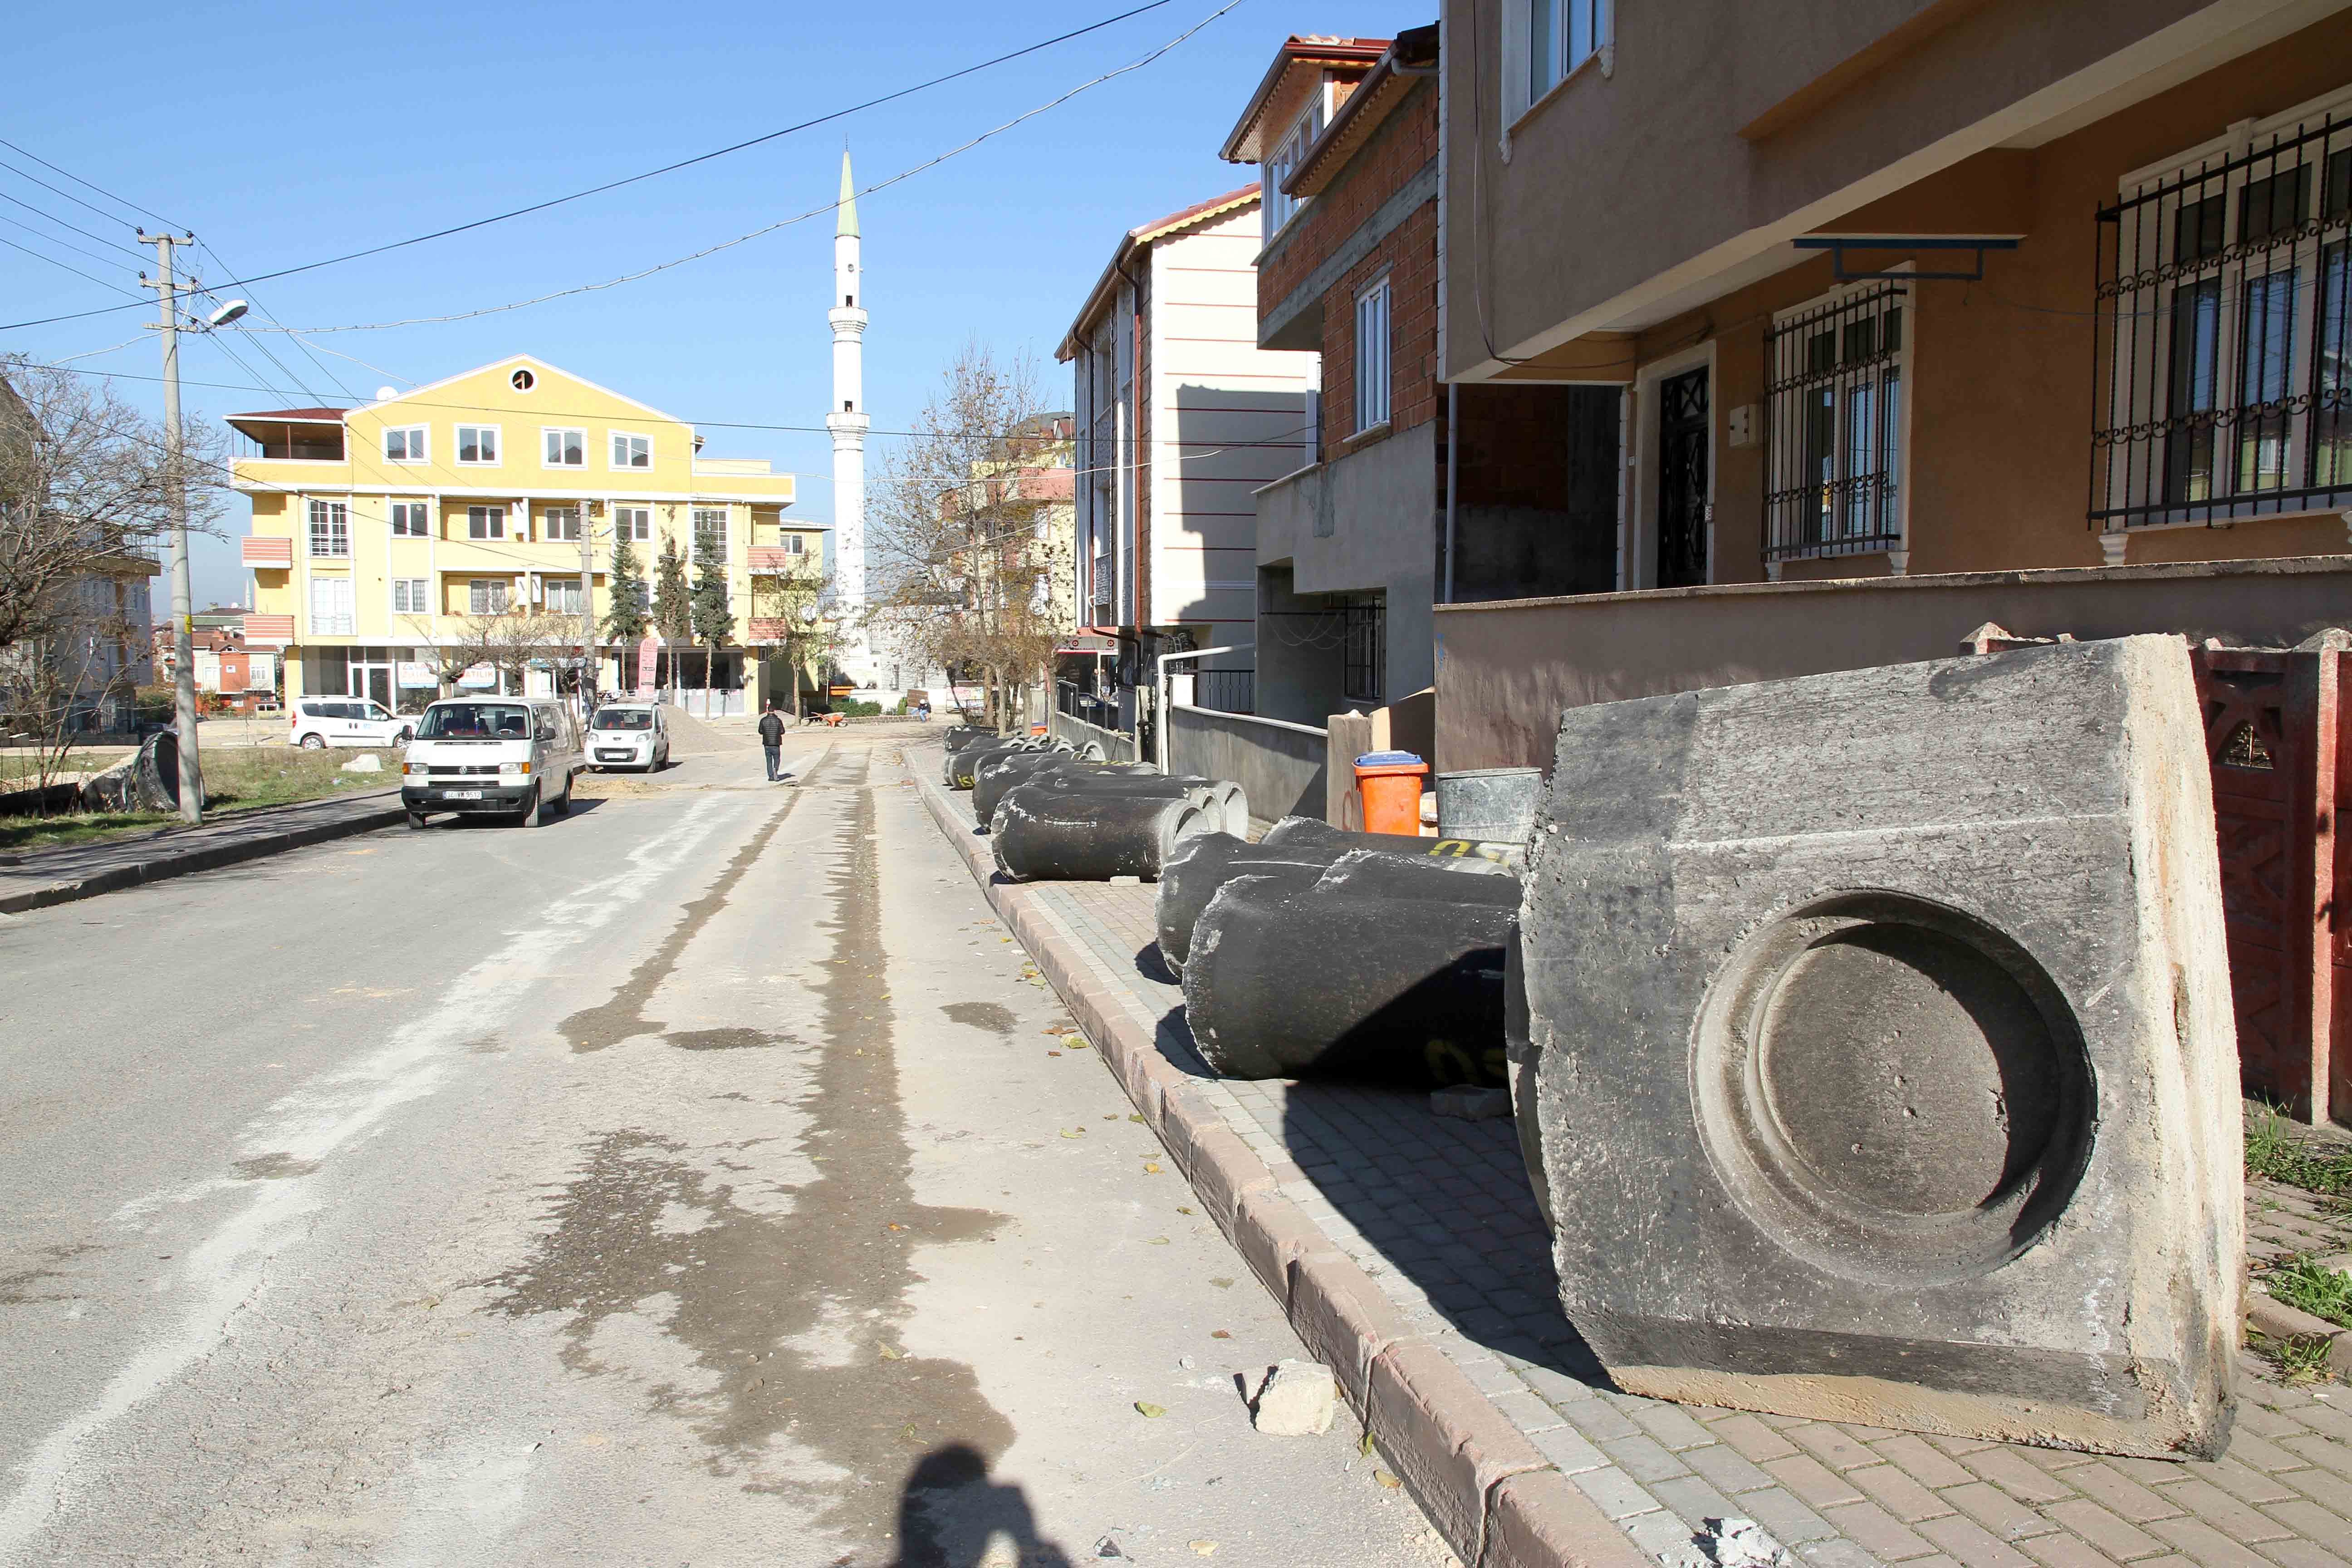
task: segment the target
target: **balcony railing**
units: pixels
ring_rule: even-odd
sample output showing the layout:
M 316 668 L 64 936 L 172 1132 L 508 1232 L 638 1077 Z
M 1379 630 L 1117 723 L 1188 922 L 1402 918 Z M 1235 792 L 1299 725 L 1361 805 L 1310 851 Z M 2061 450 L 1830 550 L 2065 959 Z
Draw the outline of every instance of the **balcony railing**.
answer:
M 1058 679 L 1055 683 L 1056 710 L 1063 714 L 1106 730 L 1118 731 L 1122 729 L 1119 706 L 1117 702 L 1081 689 L 1074 682 Z

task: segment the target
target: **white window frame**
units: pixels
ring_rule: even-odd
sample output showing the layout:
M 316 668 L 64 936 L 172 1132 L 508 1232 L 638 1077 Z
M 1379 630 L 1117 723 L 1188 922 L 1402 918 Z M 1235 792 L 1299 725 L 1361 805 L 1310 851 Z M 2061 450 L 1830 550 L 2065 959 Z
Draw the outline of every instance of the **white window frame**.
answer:
M 505 539 L 506 507 L 487 505 L 467 507 L 467 539 L 475 541 Z
M 429 536 L 431 522 L 431 502 L 394 502 L 391 506 L 391 527 L 393 538 L 425 538 Z
M 512 602 L 513 583 L 509 577 L 474 577 L 468 579 L 467 614 L 475 616 L 505 614 Z
M 348 560 L 352 556 L 348 503 L 313 499 L 309 501 L 306 514 L 308 555 L 314 559 Z
M 1355 435 L 1360 436 L 1389 426 L 1392 415 L 1393 371 L 1392 292 L 1389 275 L 1385 274 L 1356 293 L 1354 304 L 1354 360 Z
M 782 547 L 790 555 L 803 556 L 806 552 L 806 537 L 797 533 L 788 533 L 783 536 Z
M 316 636 L 355 636 L 355 615 L 352 580 L 348 574 L 313 576 L 310 581 L 309 607 L 310 631 Z M 327 603 L 322 613 L 322 598 Z
M 567 470 L 583 468 L 587 466 L 586 453 L 589 448 L 586 428 L 571 426 L 542 426 L 541 468 Z M 550 460 L 551 445 L 560 441 L 562 449 L 570 449 L 572 445 L 563 437 L 577 437 L 578 461 Z
M 628 430 L 614 429 L 608 431 L 608 468 L 614 471 L 634 472 L 649 472 L 653 466 L 653 440 L 649 434 Z M 645 459 L 641 462 L 624 460 L 623 450 L 625 443 L 641 444 Z
M 427 615 L 431 613 L 430 579 L 424 577 L 393 578 L 393 612 L 396 615 Z
M 502 426 L 498 425 L 480 425 L 467 424 L 456 426 L 456 453 L 457 465 L 463 467 L 500 467 L 502 453 Z M 470 440 L 478 455 L 470 458 L 464 456 Z M 480 455 L 484 436 L 488 437 L 488 457 Z
M 653 509 L 649 506 L 618 506 L 614 509 L 615 542 L 649 542 L 653 536 Z
M 559 608 L 556 600 L 560 593 L 568 602 L 577 599 L 582 595 L 582 584 L 577 574 L 549 574 L 541 581 L 541 604 L 550 614 L 575 616 L 584 613 L 581 603 L 570 603 Z
M 723 562 L 729 559 L 729 507 L 695 507 L 690 510 L 688 563 L 699 552 L 707 519 L 715 519 L 716 554 L 718 559 Z
M 1337 87 L 1327 71 L 1312 90 L 1307 106 L 1298 114 L 1263 163 L 1261 186 L 1264 237 L 1269 242 L 1289 224 L 1310 199 L 1286 195 L 1281 188 L 1297 168 L 1307 152 L 1328 125 L 1334 108 Z
M 538 509 L 540 526 L 539 538 L 545 542 L 579 542 L 583 523 L 583 508 L 576 503 L 569 506 L 548 506 Z
M 388 464 L 420 465 L 429 463 L 429 442 L 428 426 L 422 425 L 387 427 L 382 431 L 383 460 Z M 393 449 L 396 437 L 402 451 L 396 456 Z
M 1613 72 L 1615 0 L 1505 0 L 1502 16 L 1502 124 L 1506 132 L 1593 62 L 1604 78 Z M 1579 31 L 1580 22 L 1590 34 Z

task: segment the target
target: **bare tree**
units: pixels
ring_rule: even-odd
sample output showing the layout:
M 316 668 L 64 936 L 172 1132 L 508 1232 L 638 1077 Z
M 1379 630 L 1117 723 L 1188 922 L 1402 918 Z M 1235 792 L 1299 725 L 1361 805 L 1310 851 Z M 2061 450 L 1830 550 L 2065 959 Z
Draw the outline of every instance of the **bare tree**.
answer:
M 33 363 L 19 356 L 0 356 L 0 650 L 50 633 L 48 623 L 68 611 L 57 597 L 93 573 L 103 575 L 137 557 L 150 557 L 173 524 L 173 477 L 162 424 L 134 411 L 106 382 Z M 217 534 L 222 506 L 223 437 L 193 414 L 184 420 L 183 463 L 190 528 Z
M 799 678 L 803 672 L 821 682 L 840 641 L 838 629 L 824 613 L 832 599 L 834 578 L 815 565 L 813 561 L 807 568 L 773 576 L 752 576 L 747 618 L 751 622 L 772 621 L 782 628 L 772 657 L 783 664 L 793 683 L 793 710 L 796 718 L 803 716 Z
M 461 640 L 480 649 L 479 662 L 488 663 L 519 689 L 531 663 L 567 656 L 579 641 L 579 618 L 518 607 L 496 615 L 467 616 L 461 624 Z
M 875 489 L 871 509 L 876 586 L 873 618 L 885 634 L 927 665 L 978 670 L 983 680 L 987 715 L 1001 730 L 1013 722 L 1025 688 L 1043 679 L 1065 620 L 1051 588 L 1069 542 L 1045 525 L 1052 509 L 1030 478 L 1045 468 L 1067 465 L 1060 434 L 1045 416 L 1034 363 L 1024 354 L 1001 364 L 986 347 L 972 342 L 960 353 L 904 438 L 888 453 Z

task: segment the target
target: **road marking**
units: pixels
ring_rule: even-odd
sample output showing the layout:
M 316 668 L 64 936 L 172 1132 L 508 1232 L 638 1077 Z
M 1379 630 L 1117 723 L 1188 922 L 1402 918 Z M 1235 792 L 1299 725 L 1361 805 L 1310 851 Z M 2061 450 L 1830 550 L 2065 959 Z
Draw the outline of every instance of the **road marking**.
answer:
M 394 1109 L 434 1093 L 446 1076 L 446 1059 L 504 1019 L 523 990 L 555 969 L 555 961 L 604 928 L 709 838 L 728 813 L 719 801 L 698 801 L 675 826 L 628 853 L 629 868 L 549 904 L 533 928 L 509 932 L 504 946 L 455 980 L 437 1006 L 399 1029 L 387 1045 L 353 1066 L 321 1075 L 264 1110 L 248 1125 L 235 1157 L 282 1155 L 298 1162 L 317 1162 L 371 1130 Z M 0 1557 L 13 1558 L 65 1508 L 85 1443 L 227 1340 L 238 1314 L 262 1291 L 276 1255 L 303 1239 L 302 1220 L 324 1205 L 308 1195 L 308 1181 L 260 1181 L 247 1206 L 226 1219 L 190 1252 L 181 1283 L 194 1297 L 176 1331 L 133 1354 L 110 1380 L 92 1406 L 53 1429 L 20 1468 L 22 1483 L 0 1510 Z M 232 1184 L 215 1177 L 135 1199 L 117 1211 L 116 1220 L 129 1220 Z

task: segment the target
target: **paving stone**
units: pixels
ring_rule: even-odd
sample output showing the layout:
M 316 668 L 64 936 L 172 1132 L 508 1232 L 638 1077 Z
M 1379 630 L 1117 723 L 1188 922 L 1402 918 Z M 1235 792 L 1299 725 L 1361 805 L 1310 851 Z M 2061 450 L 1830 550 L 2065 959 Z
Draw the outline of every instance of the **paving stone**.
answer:
M 1715 1488 L 1694 1476 L 1660 1480 L 1647 1489 L 1694 1530 L 1703 1529 L 1705 1520 L 1738 1517 L 1740 1507 Z
M 2336 1407 L 2332 1403 L 2320 1401 L 2315 1398 L 2311 1405 L 2294 1410 L 2294 1417 L 2308 1429 L 2341 1442 L 2352 1442 L 2352 1415 Z
M 1836 1474 L 1808 1455 L 1800 1455 L 1766 1462 L 1762 1468 L 1778 1481 L 1814 1508 L 1863 1500 L 1864 1495 L 1849 1478 Z
M 2352 1479 L 2352 1451 L 2330 1439 L 2313 1433 L 2297 1431 L 2278 1437 L 2279 1446 L 2315 1465 L 2320 1466 L 2341 1478 Z M 2246 1413 L 2242 1409 L 2241 1421 Z
M 1786 1545 L 1831 1538 L 1838 1534 L 1835 1527 L 1783 1488 L 1776 1487 L 1743 1494 L 1738 1500 L 1742 1509 Z
M 1645 1434 L 1603 1442 L 1599 1446 L 1621 1469 L 1654 1490 L 1654 1483 L 1676 1477 L 1687 1477 L 1693 1473 L 1680 1458 Z
M 2116 1568 L 2115 1561 L 2070 1532 L 2062 1531 L 2017 1542 L 2019 1548 L 2047 1568 Z
M 2182 1509 L 2124 1476 L 2108 1461 L 2104 1460 L 2069 1471 L 2066 1479 L 2074 1487 L 2124 1518 L 2143 1524 L 2179 1514 Z
M 2275 1476 L 2267 1475 L 2233 1457 L 2218 1461 L 2199 1461 L 2181 1466 L 2193 1478 L 2201 1478 L 2242 1501 L 2259 1504 L 2295 1498 L 2296 1490 Z M 2292 1465 L 2301 1464 L 2279 1451 Z
M 1966 1456 L 1960 1461 L 1964 1468 L 2000 1486 L 2004 1491 L 2026 1503 L 2046 1504 L 2076 1495 L 2072 1488 L 2027 1458 L 2021 1448 L 2003 1445 Z
M 2278 1443 L 2297 1436 L 2311 1436 L 2310 1430 L 2284 1411 L 2241 1400 L 2234 1428 L 2235 1433 L 2252 1432 L 2260 1436 Z M 2249 1380 L 2242 1376 L 2240 1382 L 2242 1389 Z
M 1612 1441 L 1645 1434 L 1625 1415 L 1604 1398 L 1586 1401 L 1560 1407 L 1561 1412 L 1579 1431 L 1594 1442 Z
M 2273 1472 L 2266 1477 L 2294 1490 L 2340 1516 L 2352 1517 L 2352 1480 L 2323 1468 L 2308 1467 L 2303 1468 Z
M 1931 1488 L 1965 1484 L 1974 1478 L 1971 1472 L 1916 1435 L 1903 1435 L 1872 1445 L 1874 1456 L 1893 1462 L 1921 1485 Z
M 1914 1528 L 1969 1568 L 2030 1568 L 2030 1560 L 2011 1545 L 1998 1539 L 1975 1521 L 1956 1514 L 1920 1522 Z
M 1826 1507 L 1821 1511 L 1843 1533 L 1883 1560 L 1895 1561 L 1927 1555 L 1937 1548 L 1876 1504 L 1866 1500 Z
M 2263 1553 L 2285 1568 L 2347 1568 L 2344 1559 L 2308 1541 L 2291 1539 L 2264 1544 L 2261 1549 Z
M 2352 1549 L 2352 1524 L 2327 1510 L 2307 1500 L 2299 1499 L 2268 1505 L 2262 1511 L 2294 1532 L 2340 1554 Z
M 1708 1429 L 1720 1441 L 1736 1448 L 1749 1460 L 1759 1462 L 1796 1454 L 1800 1451 L 1780 1434 L 1753 1415 L 1742 1412 L 1708 1424 Z
M 1530 1390 L 1522 1386 L 1493 1397 L 1492 1402 L 1497 1409 L 1503 1412 L 1524 1435 L 1566 1426 L 1567 1423 L 1555 1408 Z
M 2185 1517 L 2154 1522 L 2150 1528 L 2204 1568 L 2263 1568 L 2266 1560 L 2251 1547 L 2236 1542 L 2210 1524 L 2193 1518 Z
M 1860 1468 L 1845 1472 L 1845 1478 L 1866 1492 L 1896 1517 L 1911 1523 L 1955 1512 L 1955 1509 L 1936 1492 L 1922 1485 L 1905 1470 L 1891 1463 Z
M 1942 1489 L 1938 1496 L 2005 1541 L 2014 1542 L 2032 1535 L 2045 1533 L 2059 1528 L 2053 1521 L 2018 1501 L 1990 1483 L 1976 1482 Z
M 1807 1449 L 1826 1465 L 1841 1469 L 1876 1463 L 1881 1456 L 1832 1423 L 1815 1422 L 1790 1428 L 1786 1434 L 1790 1440 Z M 1958 1478 L 1964 1480 L 1970 1479 L 1964 1474 Z
M 2307 1463 L 2266 1438 L 2252 1434 L 2241 1422 L 2233 1433 L 2232 1439 L 2221 1463 L 2237 1462 L 2261 1472 L 2273 1472 L 2294 1468 Z
M 2205 1479 L 2190 1477 L 2175 1482 L 2162 1489 L 2163 1498 L 2189 1510 L 2193 1516 L 2242 1542 L 2254 1543 L 2295 1532 L 2251 1506 L 2234 1499 Z
M 1580 1435 L 1569 1427 L 1529 1434 L 1529 1440 L 1539 1452 L 1563 1473 L 1570 1476 L 1609 1466 L 1608 1458 Z
M 1800 1559 L 1813 1568 L 1879 1568 L 1879 1560 L 1853 1542 L 1832 1538 L 1801 1544 L 1795 1549 Z
M 1620 1529 L 1654 1558 L 1666 1562 L 1703 1561 L 1696 1545 L 1695 1526 L 1670 1510 L 1657 1509 L 1620 1521 Z
M 2122 1562 L 2167 1551 L 2167 1543 L 2087 1499 L 2076 1499 L 2052 1506 L 2050 1515 L 2107 1555 Z
M 1630 1411 L 1633 1418 L 1665 1447 L 1678 1450 L 1716 1441 L 1708 1430 L 1679 1407 L 1659 1402 L 1649 1402 L 1642 1408 Z
M 1738 1493 L 1774 1485 L 1774 1479 L 1727 1443 L 1715 1443 L 1681 1451 L 1679 1457 L 1692 1470 L 1726 1492 Z
M 1613 1520 L 1623 1520 L 1636 1514 L 1657 1510 L 1660 1505 L 1646 1491 L 1621 1470 L 1612 1466 L 1605 1466 L 1600 1468 L 1580 1472 L 1570 1479 L 1599 1507 Z

